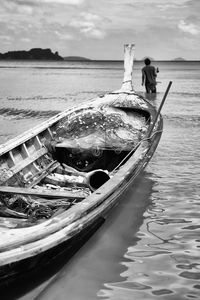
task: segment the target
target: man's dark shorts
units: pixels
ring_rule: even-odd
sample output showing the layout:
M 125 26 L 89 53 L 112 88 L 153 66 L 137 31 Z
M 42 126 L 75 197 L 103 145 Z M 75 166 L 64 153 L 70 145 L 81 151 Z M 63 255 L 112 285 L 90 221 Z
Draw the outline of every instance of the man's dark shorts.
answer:
M 153 83 L 147 83 L 145 84 L 146 90 L 146 92 L 148 93 L 152 92 L 150 93 L 156 93 L 156 85 Z

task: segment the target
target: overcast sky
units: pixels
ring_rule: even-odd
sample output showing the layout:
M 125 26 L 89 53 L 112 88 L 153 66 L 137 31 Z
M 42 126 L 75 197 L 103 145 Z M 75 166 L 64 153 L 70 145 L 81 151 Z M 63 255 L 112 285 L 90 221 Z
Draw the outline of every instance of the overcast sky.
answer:
M 128 43 L 136 43 L 136 51 L 135 55 L 138 60 L 145 56 L 149 56 L 155 59 L 173 59 L 179 57 L 194 60 L 200 60 L 200 0 L 0 0 L 0 52 L 4 53 L 10 50 L 28 50 L 32 48 L 51 48 L 53 52 L 58 51 L 61 56 L 82 56 L 94 59 L 123 59 L 123 44 Z

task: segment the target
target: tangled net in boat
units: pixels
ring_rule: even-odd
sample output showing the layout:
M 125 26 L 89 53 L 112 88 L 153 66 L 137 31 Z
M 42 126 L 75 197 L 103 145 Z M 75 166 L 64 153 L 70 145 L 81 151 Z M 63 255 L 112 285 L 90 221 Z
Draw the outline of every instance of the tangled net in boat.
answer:
M 48 219 L 57 213 L 65 210 L 69 208 L 72 204 L 65 200 L 60 199 L 56 200 L 50 200 L 39 198 L 35 198 L 28 196 L 27 197 L 20 195 L 3 195 L 3 193 L 0 197 L 0 217 L 12 217 L 16 218 L 27 219 L 32 222 L 42 219 Z
M 55 140 L 59 138 L 58 142 L 62 142 L 65 140 L 70 141 L 75 140 L 78 144 L 82 145 L 84 140 L 88 139 L 87 144 L 101 148 L 116 149 L 120 148 L 121 149 L 128 148 L 132 149 L 145 135 L 148 129 L 148 125 L 145 117 L 137 112 L 131 113 L 112 107 L 106 107 L 101 111 L 94 111 L 89 109 L 82 112 L 78 114 L 73 114 L 67 119 L 62 119 L 57 126 L 56 131 Z M 76 149 L 78 146 L 76 144 Z

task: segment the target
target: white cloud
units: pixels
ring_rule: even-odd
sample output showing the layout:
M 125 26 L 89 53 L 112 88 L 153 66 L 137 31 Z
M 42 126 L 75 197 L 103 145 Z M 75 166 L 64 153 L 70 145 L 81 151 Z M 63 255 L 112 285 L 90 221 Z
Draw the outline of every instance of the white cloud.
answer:
M 105 34 L 106 33 L 100 30 L 101 29 L 86 27 L 88 28 L 82 28 L 81 31 L 83 33 L 87 36 L 89 37 L 93 37 L 99 39 L 100 39 L 104 38 Z
M 75 19 L 71 21 L 69 25 L 72 27 L 79 29 L 79 31 L 88 37 L 92 37 L 94 38 L 101 39 L 105 37 L 105 32 L 104 30 L 99 28 L 98 24 L 101 24 L 102 22 L 102 18 L 99 16 L 95 14 L 87 13 L 81 13 L 78 19 Z
M 85 1 L 83 0 L 41 0 L 41 2 L 55 3 L 59 3 L 73 5 L 79 5 L 83 3 Z
M 69 25 L 75 28 L 81 28 L 79 29 L 84 28 L 94 28 L 95 26 L 93 22 L 82 20 L 84 21 L 78 20 L 72 20 Z
M 6 35 L 0 38 L 0 43 L 2 46 L 2 51 L 17 49 L 22 49 L 27 46 L 26 39 L 30 39 L 30 44 L 42 47 L 48 44 L 50 48 L 56 47 L 59 52 L 64 53 L 67 51 L 73 55 L 74 51 L 80 52 L 80 56 L 90 56 L 91 46 L 95 48 L 95 52 L 91 54 L 93 58 L 121 58 L 121 50 L 120 45 L 127 41 L 135 41 L 137 46 L 136 49 L 138 58 L 147 55 L 157 58 L 166 58 L 182 56 L 186 57 L 186 47 L 191 47 L 188 57 L 199 57 L 199 46 L 200 40 L 198 34 L 200 35 L 200 19 L 199 14 L 200 0 L 107 0 L 4 0 L 0 0 L 0 35 Z M 186 42 L 187 39 L 189 45 L 182 45 L 182 41 Z M 4 44 L 11 42 L 11 47 Z M 10 36 L 12 40 L 7 37 L 6 36 Z M 144 52 L 148 49 L 148 53 Z
M 13 40 L 10 36 L 6 35 L 0 35 L 0 40 L 2 45 L 11 45 L 13 41 Z
M 26 43 L 30 43 L 32 41 L 28 38 L 21 38 L 21 41 Z
M 179 25 L 178 23 L 178 28 L 182 31 L 188 33 L 192 35 L 198 35 L 200 32 L 200 28 L 194 24 L 193 23 L 189 23 L 187 24 L 184 20 L 180 20 Z
M 26 5 L 22 5 L 17 8 L 17 9 L 19 13 L 26 14 L 32 14 L 33 10 L 34 9 L 30 6 Z
M 88 21 L 100 21 L 101 19 L 101 17 L 95 14 L 90 13 L 86 12 L 82 12 L 81 15 L 81 17 L 82 15 L 84 19 Z
M 185 3 L 175 3 L 177 4 L 171 3 L 172 4 L 166 3 L 168 4 L 160 4 L 156 6 L 161 10 L 159 11 L 164 11 L 162 12 L 172 9 L 178 9 L 176 8 L 180 9 L 180 6 L 185 7 L 184 4 Z
M 61 33 L 58 31 L 54 31 L 54 32 L 58 37 L 60 40 L 72 40 L 73 38 L 70 34 L 66 34 L 65 32 L 65 34 Z
M 6 6 L 8 7 L 12 7 L 12 5 L 25 6 L 34 7 L 38 6 L 43 3 L 61 4 L 72 5 L 77 6 L 82 4 L 86 0 L 8 0 L 3 0 Z
M 12 39 L 10 36 L 6 35 L 0 35 L 0 39 L 6 41 L 11 41 Z

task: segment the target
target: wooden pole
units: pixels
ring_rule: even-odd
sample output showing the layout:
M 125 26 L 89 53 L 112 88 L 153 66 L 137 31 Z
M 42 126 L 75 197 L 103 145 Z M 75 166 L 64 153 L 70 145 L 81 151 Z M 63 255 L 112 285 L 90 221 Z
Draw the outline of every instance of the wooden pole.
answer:
M 154 121 L 150 130 L 148 134 L 148 138 L 150 137 L 157 121 L 158 117 L 163 106 L 167 96 L 172 84 L 172 81 L 170 81 L 164 95 L 162 100 L 161 102 L 158 110 Z
M 135 45 L 133 44 L 125 44 L 124 47 L 124 74 L 123 83 L 121 89 L 122 90 L 133 90 L 132 81 L 132 73 L 133 67 L 134 55 Z

